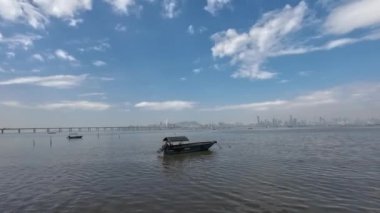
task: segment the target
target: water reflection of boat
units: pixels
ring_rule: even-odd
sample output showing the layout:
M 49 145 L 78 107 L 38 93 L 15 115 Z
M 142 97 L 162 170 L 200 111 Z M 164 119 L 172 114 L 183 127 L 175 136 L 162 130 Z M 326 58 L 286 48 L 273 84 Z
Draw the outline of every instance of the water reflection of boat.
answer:
M 162 165 L 166 168 L 173 167 L 178 169 L 180 167 L 196 162 L 203 161 L 207 161 L 215 156 L 215 153 L 209 150 L 201 152 L 194 152 L 182 155 L 166 155 L 158 156 L 161 160 L 162 161 Z
M 201 159 L 207 159 L 211 157 L 213 157 L 213 152 L 209 150 L 201 152 L 195 152 L 189 153 L 185 155 L 165 155 L 161 156 L 162 160 L 166 162 L 166 161 L 175 162 L 179 162 L 196 159 L 198 160 Z
M 77 133 L 73 133 L 71 134 L 70 134 L 66 137 L 69 139 L 82 139 L 83 136 L 81 135 L 75 134 Z
M 161 155 L 157 156 L 161 163 L 162 172 L 166 175 L 171 178 L 172 177 L 176 179 L 180 176 L 184 177 L 189 175 L 189 169 L 192 168 L 192 171 L 199 169 L 200 172 L 204 167 L 200 167 L 194 168 L 193 165 L 204 165 L 206 168 L 208 164 L 213 162 L 213 158 L 217 155 L 213 152 L 209 150 L 208 151 L 198 152 L 194 152 L 185 154 L 171 155 Z
M 205 151 L 209 150 L 209 148 L 214 144 L 218 142 L 216 141 L 196 142 L 194 142 L 190 143 L 188 138 L 184 136 L 177 136 L 175 137 L 165 137 L 163 140 L 164 144 L 158 151 L 158 152 L 162 152 L 166 155 L 177 154 L 187 153 Z

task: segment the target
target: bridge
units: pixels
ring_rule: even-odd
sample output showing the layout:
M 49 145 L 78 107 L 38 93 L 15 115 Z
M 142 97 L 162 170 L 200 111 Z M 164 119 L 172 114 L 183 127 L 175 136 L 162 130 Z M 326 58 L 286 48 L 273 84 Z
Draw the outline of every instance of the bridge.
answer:
M 50 133 L 71 132 L 97 132 L 104 131 L 102 132 L 111 131 L 126 131 L 151 130 L 155 130 L 172 129 L 175 127 L 168 127 L 170 128 L 165 127 L 155 126 L 127 126 L 113 127 L 110 126 L 106 127 L 39 127 L 33 128 L 35 127 L 21 128 L 0 128 L 0 130 L 1 134 L 8 133 L 39 133 L 43 132 Z

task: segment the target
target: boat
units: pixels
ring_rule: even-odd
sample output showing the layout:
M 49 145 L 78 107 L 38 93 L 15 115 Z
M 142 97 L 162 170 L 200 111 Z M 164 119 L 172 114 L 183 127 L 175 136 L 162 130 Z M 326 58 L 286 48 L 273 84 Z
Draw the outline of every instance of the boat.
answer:
M 81 135 L 79 135 L 75 133 L 74 134 L 70 134 L 66 137 L 69 139 L 81 139 L 84 137 Z
M 206 151 L 213 145 L 217 143 L 217 141 L 194 142 L 189 142 L 189 139 L 185 136 L 177 136 L 173 137 L 165 137 L 163 140 L 164 145 L 158 150 L 159 153 L 163 152 L 165 155 L 178 154 L 194 152 Z

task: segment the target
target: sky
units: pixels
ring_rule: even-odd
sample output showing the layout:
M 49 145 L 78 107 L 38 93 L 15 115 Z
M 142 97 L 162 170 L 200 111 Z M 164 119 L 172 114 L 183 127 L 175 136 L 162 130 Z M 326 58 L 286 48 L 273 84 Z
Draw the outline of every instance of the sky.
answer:
M 351 119 L 380 118 L 380 0 L 142 0 L 0 0 L 0 127 L 87 126 L 110 126 L 141 125 L 162 122 L 197 121 L 202 123 L 229 122 L 255 123 L 257 115 L 270 119 L 274 117 L 284 119 L 291 115 L 300 119 L 314 120 L 321 116 L 328 119 L 343 117 Z

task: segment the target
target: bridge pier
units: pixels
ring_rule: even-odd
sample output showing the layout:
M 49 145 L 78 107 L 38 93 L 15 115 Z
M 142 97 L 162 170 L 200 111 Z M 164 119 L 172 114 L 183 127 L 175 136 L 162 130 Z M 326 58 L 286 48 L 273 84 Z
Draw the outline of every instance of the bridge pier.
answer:
M 18 133 L 21 133 L 21 129 L 18 129 Z

